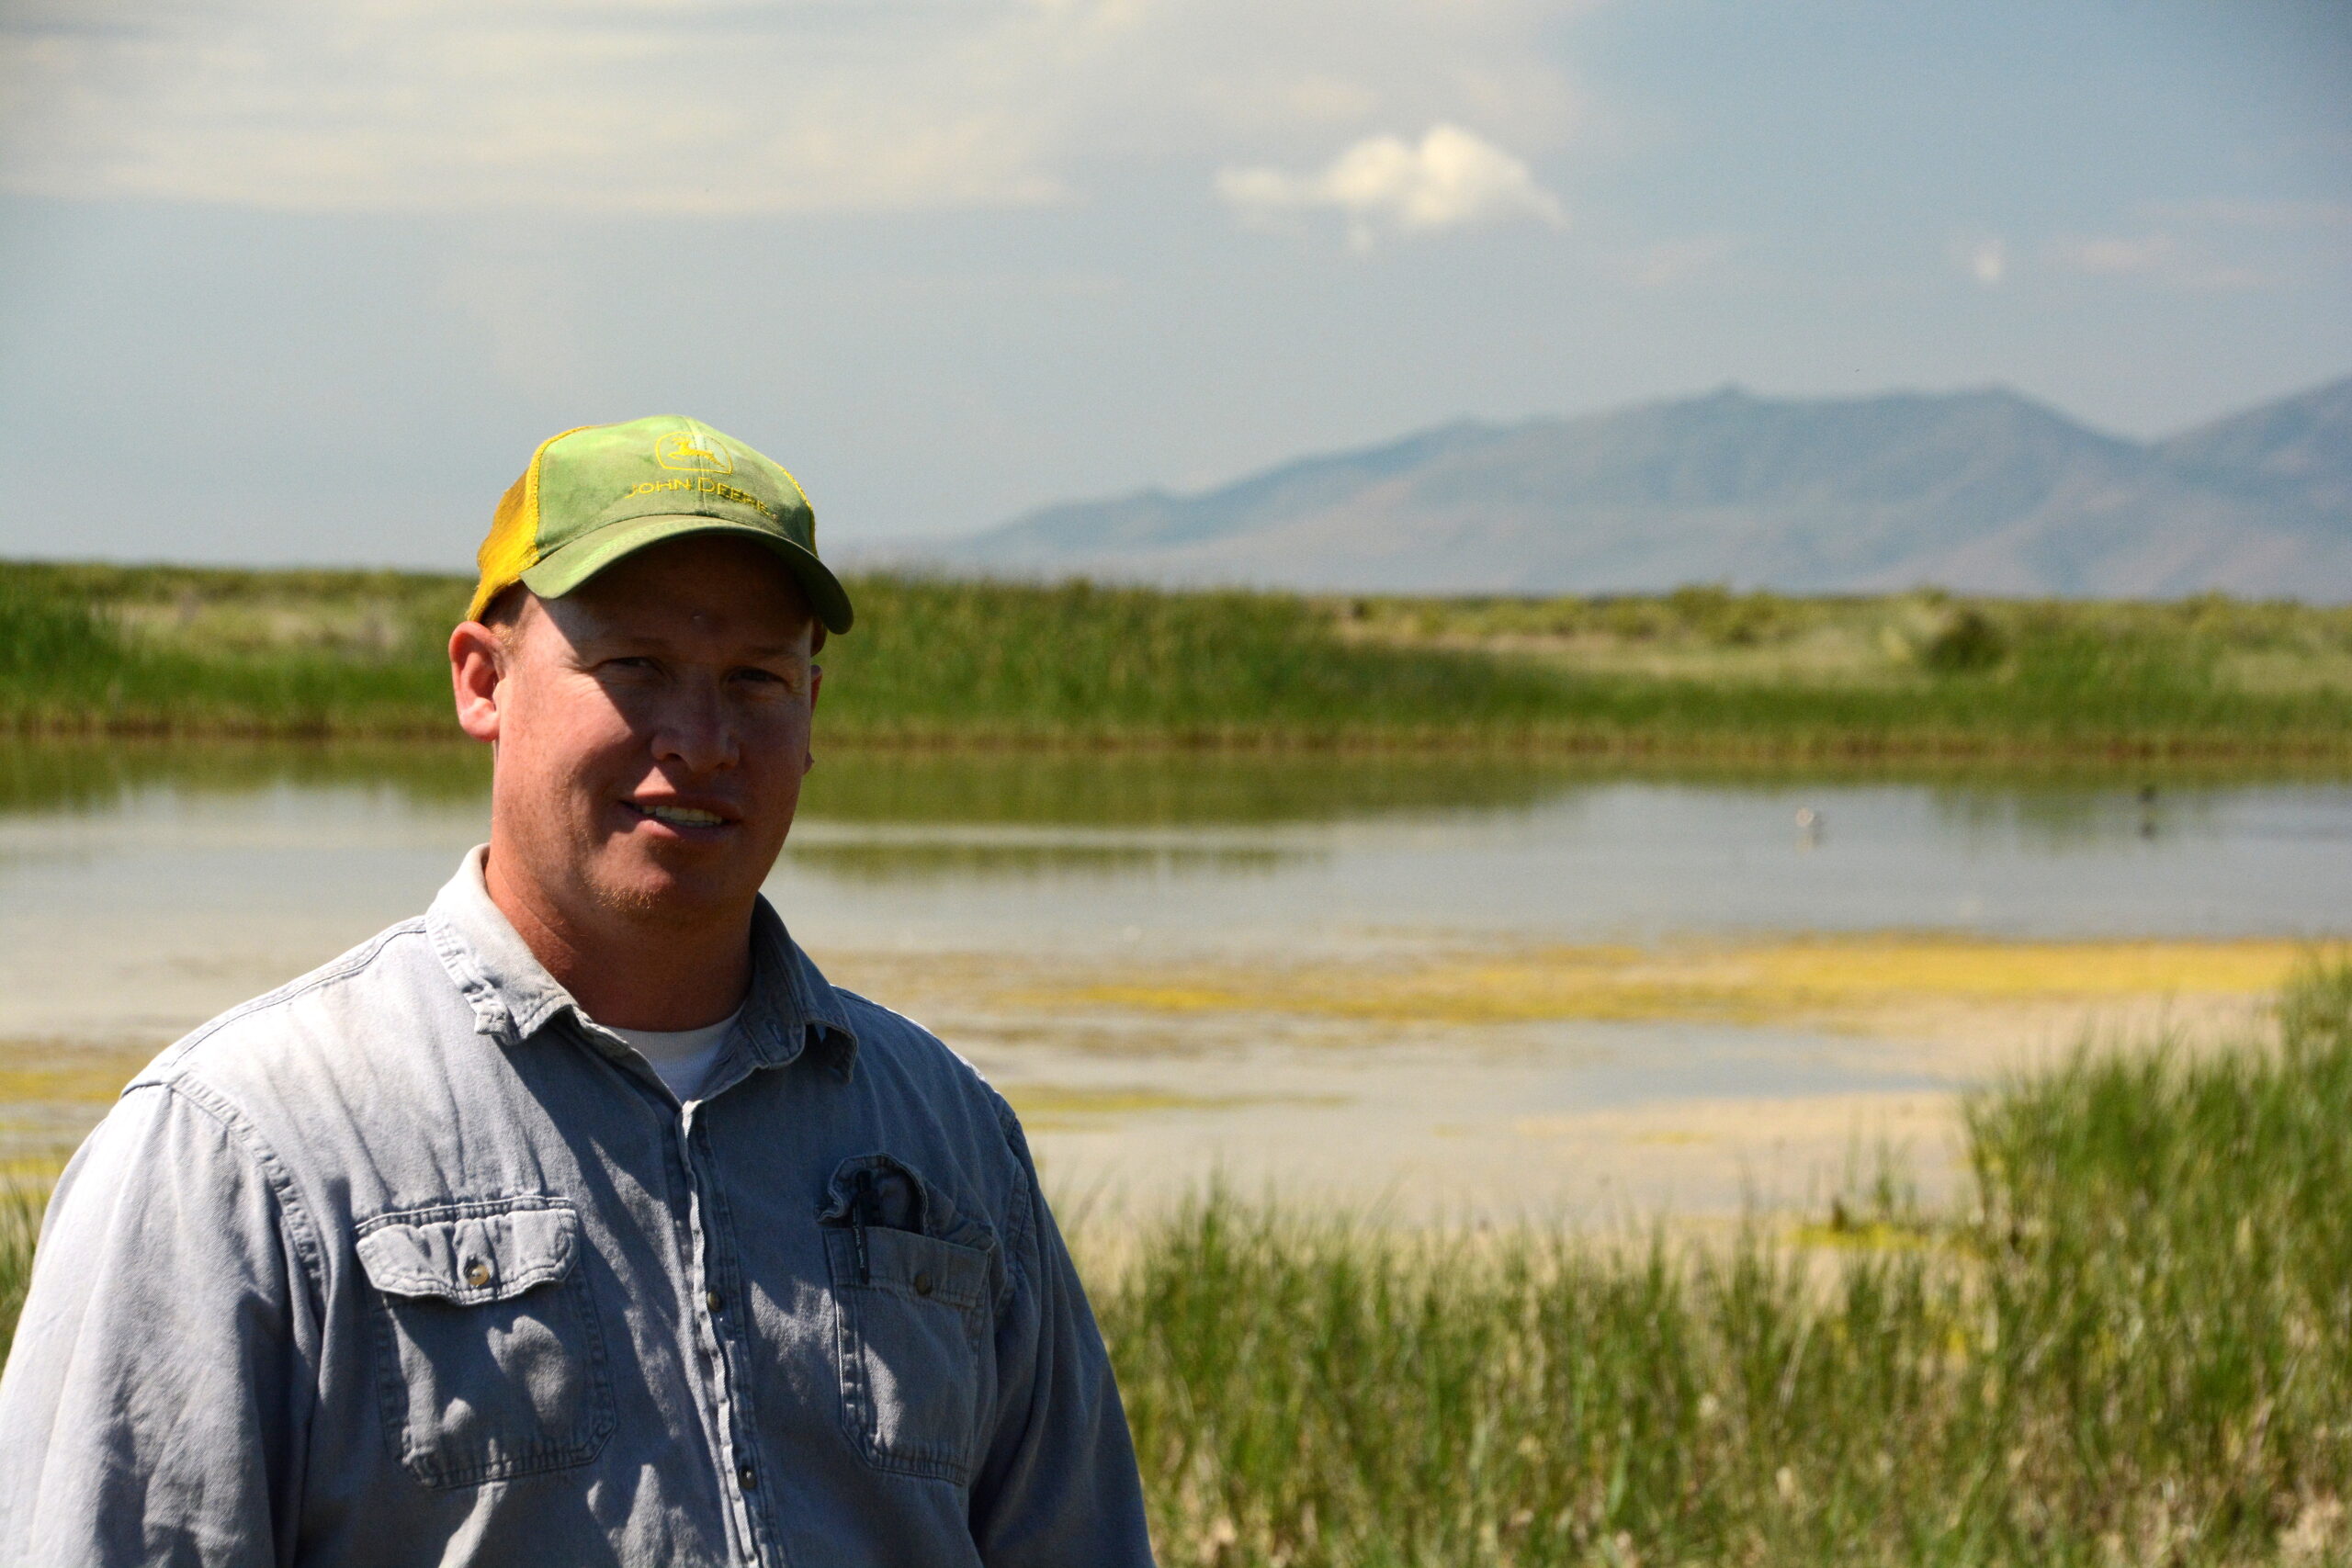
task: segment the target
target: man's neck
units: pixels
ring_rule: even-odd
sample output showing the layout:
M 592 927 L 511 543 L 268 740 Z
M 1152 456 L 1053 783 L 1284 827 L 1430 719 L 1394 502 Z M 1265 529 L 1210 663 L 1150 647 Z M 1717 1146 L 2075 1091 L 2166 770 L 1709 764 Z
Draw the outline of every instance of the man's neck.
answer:
M 570 910 L 526 877 L 511 875 L 493 847 L 483 873 L 489 897 L 548 974 L 600 1024 L 666 1032 L 703 1027 L 724 1020 L 741 1006 L 750 987 L 752 907 L 689 921 L 657 911 Z

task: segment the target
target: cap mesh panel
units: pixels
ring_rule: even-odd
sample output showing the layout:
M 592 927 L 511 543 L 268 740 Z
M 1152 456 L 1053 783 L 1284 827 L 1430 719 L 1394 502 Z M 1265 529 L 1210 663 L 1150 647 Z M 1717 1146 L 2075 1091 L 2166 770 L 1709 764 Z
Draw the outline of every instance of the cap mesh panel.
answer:
M 504 492 L 495 509 L 492 526 L 476 555 L 481 575 L 468 612 L 468 620 L 478 619 L 498 594 L 519 581 L 523 573 L 537 561 L 539 551 L 539 481 L 543 457 L 554 443 L 588 426 L 568 429 L 540 443 L 523 474 Z

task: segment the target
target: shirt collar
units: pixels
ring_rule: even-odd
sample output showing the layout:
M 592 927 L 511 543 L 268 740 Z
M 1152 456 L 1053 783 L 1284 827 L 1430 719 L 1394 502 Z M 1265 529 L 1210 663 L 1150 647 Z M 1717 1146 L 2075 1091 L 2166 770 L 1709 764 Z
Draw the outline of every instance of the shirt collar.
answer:
M 477 1032 L 509 1046 L 527 1038 L 567 1011 L 584 1021 L 586 1016 L 573 997 L 546 970 L 488 894 L 483 874 L 488 845 L 472 848 L 430 906 L 424 923 L 434 948 L 474 1012 Z M 790 1064 L 808 1048 L 845 1080 L 852 1071 L 857 1043 L 840 996 L 790 936 L 779 916 L 763 896 L 757 899 L 752 927 L 752 981 L 741 1016 L 742 1032 L 756 1066 Z

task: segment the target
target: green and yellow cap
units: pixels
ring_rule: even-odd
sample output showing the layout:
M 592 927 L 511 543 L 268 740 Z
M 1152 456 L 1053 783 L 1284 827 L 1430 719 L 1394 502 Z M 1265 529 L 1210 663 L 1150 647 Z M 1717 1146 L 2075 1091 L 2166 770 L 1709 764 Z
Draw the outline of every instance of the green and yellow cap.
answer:
M 578 427 L 540 444 L 523 474 L 501 499 L 477 558 L 481 573 L 468 615 L 477 620 L 498 594 L 518 582 L 543 598 L 560 598 L 629 554 L 668 539 L 696 534 L 736 535 L 767 546 L 795 573 L 820 623 L 832 634 L 847 631 L 853 610 L 841 584 L 816 554 L 813 510 L 793 476 L 760 453 L 696 422 L 678 416 L 655 416 L 620 423 Z

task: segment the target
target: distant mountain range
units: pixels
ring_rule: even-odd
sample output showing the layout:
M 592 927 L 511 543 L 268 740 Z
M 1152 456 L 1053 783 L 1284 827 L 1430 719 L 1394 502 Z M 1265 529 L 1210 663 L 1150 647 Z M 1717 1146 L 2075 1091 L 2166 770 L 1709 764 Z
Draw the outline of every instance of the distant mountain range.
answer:
M 2352 601 L 2352 377 L 2149 445 L 2114 438 L 2006 389 L 1813 400 L 1759 398 L 1736 389 L 1587 417 L 1512 424 L 1456 423 L 1362 451 L 1302 459 L 1199 494 L 1150 490 L 1120 498 L 1052 505 L 976 535 L 868 553 L 865 561 L 994 576 L 1098 578 L 1170 584 L 1240 584 L 1314 591 L 1524 593 L 1636 592 L 1704 581 L 1801 592 L 1897 590 L 1924 584 L 1999 594 L 2164 597 L 2206 590 L 2322 601 Z

